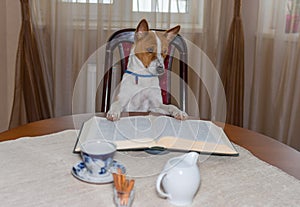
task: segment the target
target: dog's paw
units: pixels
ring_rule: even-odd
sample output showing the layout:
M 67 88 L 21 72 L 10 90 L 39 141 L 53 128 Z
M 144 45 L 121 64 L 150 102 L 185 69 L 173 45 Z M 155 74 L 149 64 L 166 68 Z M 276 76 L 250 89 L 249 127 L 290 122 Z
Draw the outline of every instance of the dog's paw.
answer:
M 188 118 L 188 114 L 185 112 L 179 110 L 175 112 L 171 115 L 176 119 L 179 120 L 186 120 Z
M 109 111 L 106 116 L 107 119 L 111 121 L 116 121 L 120 119 L 120 116 L 121 112 L 117 112 Z

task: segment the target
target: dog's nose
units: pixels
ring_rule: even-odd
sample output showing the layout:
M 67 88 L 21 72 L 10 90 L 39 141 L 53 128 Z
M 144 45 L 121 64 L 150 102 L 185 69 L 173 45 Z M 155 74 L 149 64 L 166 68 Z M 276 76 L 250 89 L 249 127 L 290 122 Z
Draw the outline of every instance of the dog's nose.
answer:
M 164 73 L 164 69 L 163 66 L 158 66 L 157 69 L 157 73 L 159 74 L 163 74 Z

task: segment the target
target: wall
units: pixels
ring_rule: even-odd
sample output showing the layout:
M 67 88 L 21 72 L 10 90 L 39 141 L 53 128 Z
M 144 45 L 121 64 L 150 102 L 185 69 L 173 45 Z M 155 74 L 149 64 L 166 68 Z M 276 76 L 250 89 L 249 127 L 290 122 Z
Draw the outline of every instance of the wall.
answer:
M 0 132 L 6 130 L 8 127 L 13 98 L 14 79 L 15 63 L 18 40 L 19 31 L 21 23 L 21 16 L 20 5 L 19 0 L 1 0 L 0 3 L 0 44 L 1 48 L 0 53 L 0 104 Z

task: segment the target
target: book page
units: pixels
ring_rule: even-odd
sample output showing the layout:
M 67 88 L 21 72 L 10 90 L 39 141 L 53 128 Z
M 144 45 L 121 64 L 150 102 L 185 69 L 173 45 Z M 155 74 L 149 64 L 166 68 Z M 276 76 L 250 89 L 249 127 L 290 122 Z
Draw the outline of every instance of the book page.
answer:
M 78 139 L 80 144 L 87 139 L 97 139 L 111 141 L 116 144 L 118 149 L 139 149 L 148 148 L 156 146 L 163 147 L 169 149 L 189 151 L 195 151 L 208 153 L 225 154 L 238 154 L 222 129 L 209 121 L 197 120 L 187 120 L 183 121 L 177 120 L 171 117 L 163 116 L 133 116 L 121 118 L 120 120 L 113 122 L 109 121 L 105 118 L 99 117 L 94 117 L 86 122 L 84 124 Z

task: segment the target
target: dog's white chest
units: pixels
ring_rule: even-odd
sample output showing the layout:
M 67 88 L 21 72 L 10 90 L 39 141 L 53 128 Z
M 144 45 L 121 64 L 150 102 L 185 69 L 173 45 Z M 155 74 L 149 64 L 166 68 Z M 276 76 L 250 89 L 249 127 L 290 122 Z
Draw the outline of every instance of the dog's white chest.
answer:
M 124 111 L 148 111 L 153 108 L 157 107 L 162 101 L 161 94 L 161 90 L 159 86 L 159 81 L 157 77 L 145 78 L 147 77 L 138 77 L 138 83 L 136 83 L 136 76 L 128 74 L 124 74 L 122 81 L 118 98 L 124 107 Z

